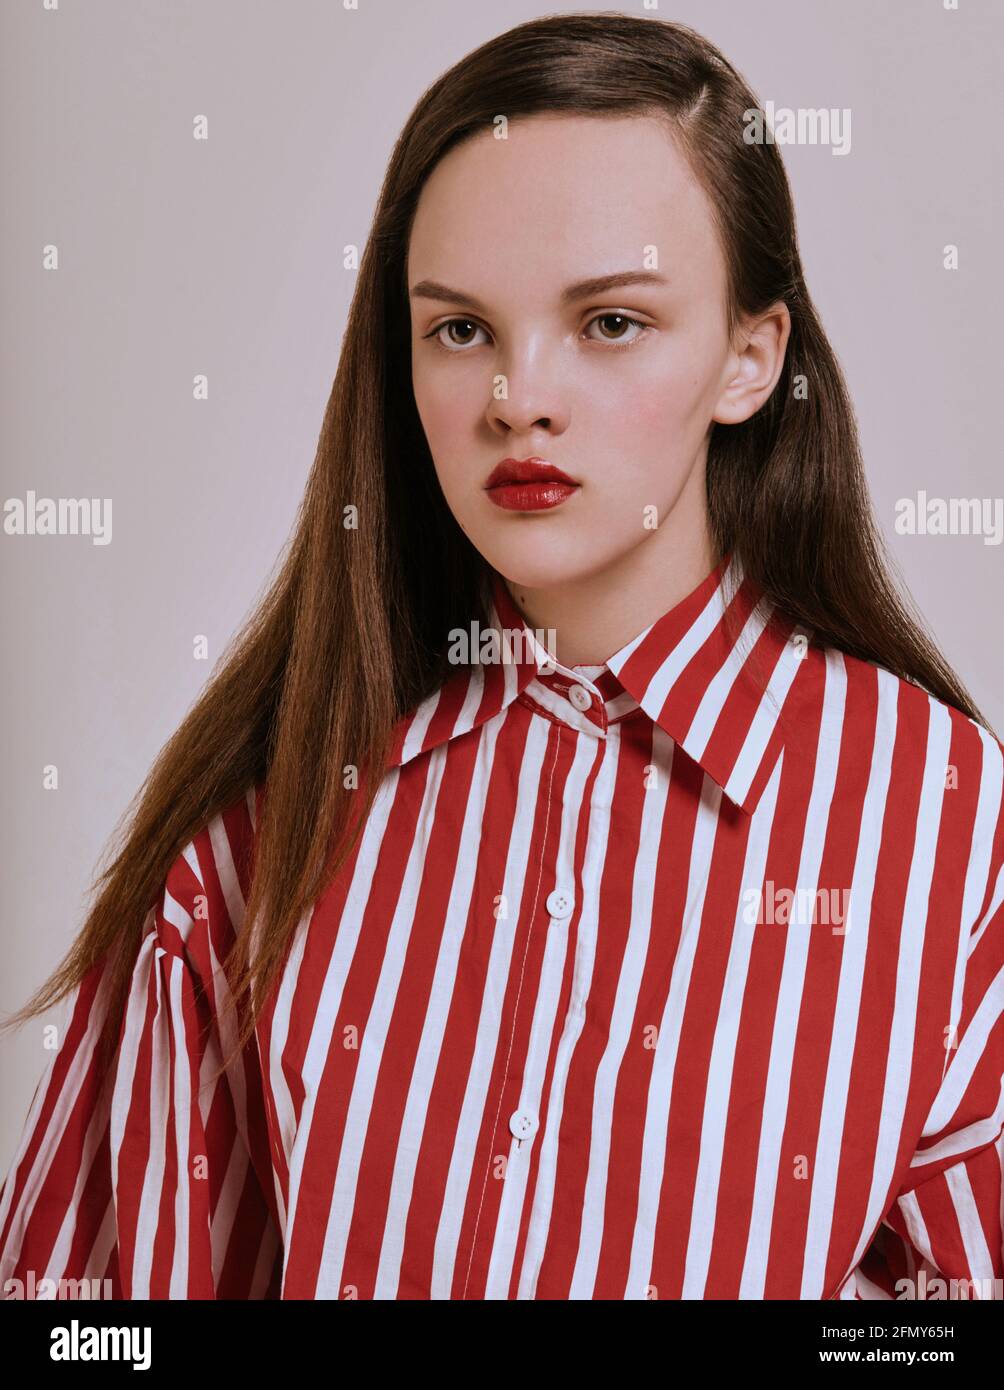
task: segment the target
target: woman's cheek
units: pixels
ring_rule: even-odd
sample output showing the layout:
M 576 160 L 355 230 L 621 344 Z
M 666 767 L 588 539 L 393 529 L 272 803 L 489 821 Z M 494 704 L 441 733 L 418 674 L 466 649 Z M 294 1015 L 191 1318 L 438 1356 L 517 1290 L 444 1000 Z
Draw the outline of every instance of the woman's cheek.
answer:
M 616 395 L 616 409 L 611 413 L 608 408 L 612 401 L 603 402 L 601 419 L 595 418 L 585 437 L 591 440 L 591 453 L 596 453 L 598 441 L 605 440 L 607 448 L 621 460 L 623 468 L 640 483 L 647 475 L 664 473 L 668 462 L 684 455 L 687 447 L 686 430 L 689 403 L 687 389 L 676 384 L 663 373 L 637 378 Z
M 458 430 L 453 418 L 453 411 L 449 404 L 433 405 L 427 399 L 419 408 L 418 412 L 435 471 L 442 490 L 452 509 L 457 503 L 457 481 L 461 470 L 462 448 L 459 444 Z
M 433 372 L 412 382 L 417 410 L 429 447 L 438 466 L 449 466 L 451 459 L 466 459 L 468 466 L 472 457 L 470 444 L 484 419 L 485 391 L 483 383 L 466 385 L 456 372 L 449 375 Z
M 656 376 L 632 387 L 625 414 L 638 454 L 658 457 L 664 469 L 669 463 L 685 470 L 690 466 L 707 430 L 709 408 L 708 403 L 713 386 L 715 364 L 709 360 L 706 364 L 695 351 L 694 356 L 674 357 L 663 364 Z

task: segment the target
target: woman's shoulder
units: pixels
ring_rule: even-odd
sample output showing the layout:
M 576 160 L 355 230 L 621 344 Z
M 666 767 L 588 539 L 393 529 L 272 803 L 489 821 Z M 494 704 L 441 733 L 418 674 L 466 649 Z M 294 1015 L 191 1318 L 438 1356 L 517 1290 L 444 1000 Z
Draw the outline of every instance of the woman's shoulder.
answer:
M 875 663 L 825 645 L 810 644 L 796 722 L 830 746 L 834 757 L 866 757 L 881 775 L 889 791 L 897 787 L 904 793 L 896 804 L 912 804 L 919 819 L 925 812 L 934 817 L 941 837 L 958 834 L 996 874 L 1004 856 L 1004 747 L 998 737 L 975 719 L 922 686 Z
M 866 826 L 894 856 L 912 845 L 911 882 L 922 883 L 940 868 L 939 883 L 950 885 L 948 897 L 958 900 L 962 922 L 983 945 L 981 959 L 990 959 L 992 974 L 1004 948 L 1004 744 L 977 720 L 920 685 L 877 664 L 827 645 L 811 643 L 795 685 L 801 692 L 786 720 L 786 739 L 806 767 L 823 769 L 836 803 L 845 808 L 854 830 Z
M 210 818 L 187 841 L 169 865 L 153 923 L 160 946 L 166 953 L 178 955 L 212 972 L 213 960 L 226 952 L 243 923 L 254 864 L 255 830 L 261 807 L 262 787 L 252 786 Z
M 799 705 L 803 712 L 814 697 L 822 714 L 827 713 L 827 699 L 831 721 L 838 710 L 841 727 L 855 721 L 860 729 L 894 736 L 901 746 L 922 755 L 936 740 L 947 741 L 952 752 L 983 767 L 989 775 L 1000 777 L 1004 767 L 1004 743 L 975 719 L 916 682 L 899 675 L 871 660 L 864 659 L 814 640 L 806 646 L 802 687 L 806 700 Z

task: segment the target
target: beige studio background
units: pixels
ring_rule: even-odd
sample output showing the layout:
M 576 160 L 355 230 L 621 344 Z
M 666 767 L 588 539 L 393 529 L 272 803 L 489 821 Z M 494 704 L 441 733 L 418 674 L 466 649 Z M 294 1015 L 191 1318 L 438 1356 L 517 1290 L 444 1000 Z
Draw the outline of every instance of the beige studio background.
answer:
M 1004 736 L 1003 545 L 990 534 L 897 534 L 898 498 L 979 498 L 1004 507 L 998 417 L 1002 395 L 999 110 L 1004 14 L 1000 0 L 871 0 L 684 0 L 590 6 L 472 0 L 273 0 L 23 0 L 0 10 L 3 360 L 0 413 L 3 498 L 112 498 L 112 538 L 0 534 L 0 612 L 5 669 L 0 698 L 3 737 L 0 1011 L 12 1012 L 57 964 L 83 921 L 87 885 L 114 825 L 259 595 L 289 533 L 310 465 L 336 364 L 354 273 L 343 268 L 343 247 L 364 244 L 388 153 L 417 97 L 438 74 L 480 42 L 524 20 L 565 10 L 614 9 L 690 23 L 722 48 L 765 104 L 851 111 L 850 152 L 835 156 L 827 146 L 784 145 L 809 287 L 849 381 L 878 518 L 899 571 L 943 649 L 1000 735 Z M 6 1173 L 45 1062 L 41 1019 L 0 1038 L 0 1168 Z M 195 374 L 209 376 L 209 399 L 193 400 Z M 43 789 L 45 766 L 58 767 L 59 791 Z M 193 140 L 193 119 L 207 116 L 209 140 Z M 47 245 L 58 246 L 58 271 L 42 267 Z M 946 245 L 958 246 L 958 270 L 943 267 Z M 193 656 L 195 635 L 208 637 L 208 660 Z

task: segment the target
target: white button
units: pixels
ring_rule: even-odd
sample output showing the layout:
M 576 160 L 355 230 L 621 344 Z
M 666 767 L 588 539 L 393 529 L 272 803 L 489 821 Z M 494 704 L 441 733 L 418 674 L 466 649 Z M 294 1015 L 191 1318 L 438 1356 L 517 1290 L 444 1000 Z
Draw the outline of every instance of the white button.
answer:
M 581 711 L 587 710 L 592 707 L 593 697 L 589 690 L 580 684 L 575 684 L 570 687 L 568 694 L 569 699 L 574 706 Z
M 549 894 L 545 905 L 550 917 L 564 920 L 571 916 L 574 905 L 574 895 L 569 891 L 562 889 L 556 889 Z
M 528 1111 L 516 1109 L 510 1117 L 509 1124 L 511 1132 L 516 1138 L 521 1140 L 529 1138 L 536 1132 L 538 1125 L 537 1117 Z

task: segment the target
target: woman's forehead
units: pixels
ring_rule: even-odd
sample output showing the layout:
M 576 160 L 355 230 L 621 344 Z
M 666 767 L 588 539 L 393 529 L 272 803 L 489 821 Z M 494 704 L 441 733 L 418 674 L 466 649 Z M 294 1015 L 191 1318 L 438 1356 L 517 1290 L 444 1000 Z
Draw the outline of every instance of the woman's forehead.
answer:
M 478 294 L 479 288 L 489 295 L 493 284 L 525 288 L 529 295 L 560 295 L 572 281 L 632 267 L 655 266 L 671 279 L 674 266 L 686 266 L 688 283 L 716 281 L 721 270 L 712 211 L 689 165 L 663 124 L 647 117 L 608 119 L 535 117 L 512 123 L 505 141 L 483 131 L 449 152 L 432 172 L 419 198 L 408 247 L 409 282 L 435 280 Z

